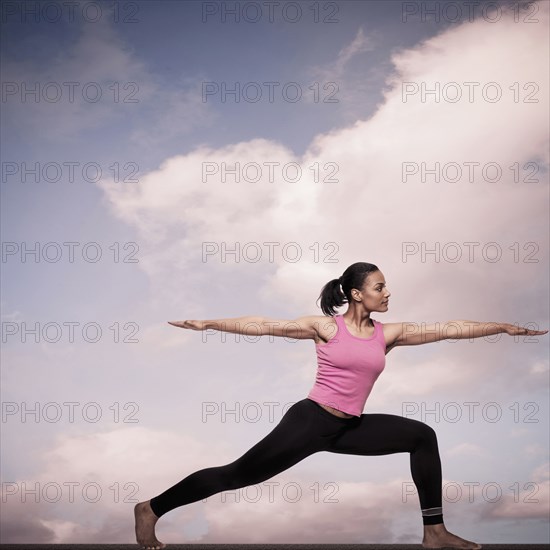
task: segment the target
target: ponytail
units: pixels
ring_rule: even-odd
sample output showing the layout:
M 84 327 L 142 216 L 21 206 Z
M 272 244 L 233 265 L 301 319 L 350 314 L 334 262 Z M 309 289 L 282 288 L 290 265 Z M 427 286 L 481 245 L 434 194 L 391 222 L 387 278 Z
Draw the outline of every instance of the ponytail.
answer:
M 338 279 L 334 279 L 325 284 L 318 299 L 323 314 L 329 316 L 333 316 L 337 313 L 335 309 L 343 305 L 351 302 L 351 292 L 352 288 L 361 289 L 368 275 L 379 270 L 376 265 L 364 262 L 358 262 L 351 265 L 345 270 L 343 275 Z
M 342 306 L 347 300 L 341 288 L 340 279 L 333 279 L 324 286 L 319 297 L 321 302 L 320 306 L 324 315 L 332 316 L 336 315 L 335 308 Z

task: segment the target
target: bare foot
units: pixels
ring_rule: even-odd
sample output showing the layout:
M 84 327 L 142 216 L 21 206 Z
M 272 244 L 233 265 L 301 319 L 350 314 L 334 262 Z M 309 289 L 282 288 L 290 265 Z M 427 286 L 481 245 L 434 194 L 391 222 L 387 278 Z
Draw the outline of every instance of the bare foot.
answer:
M 428 548 L 432 549 L 441 548 L 454 548 L 466 550 L 478 550 L 482 548 L 482 546 L 474 542 L 463 539 L 447 531 L 444 524 L 438 524 L 434 525 L 424 525 L 424 536 L 422 544 L 423 548 Z
M 137 542 L 145 550 L 161 550 L 167 546 L 163 543 L 158 541 L 155 535 L 155 525 L 159 518 L 155 515 L 150 506 L 149 501 L 139 502 L 134 508 L 135 522 L 135 529 Z

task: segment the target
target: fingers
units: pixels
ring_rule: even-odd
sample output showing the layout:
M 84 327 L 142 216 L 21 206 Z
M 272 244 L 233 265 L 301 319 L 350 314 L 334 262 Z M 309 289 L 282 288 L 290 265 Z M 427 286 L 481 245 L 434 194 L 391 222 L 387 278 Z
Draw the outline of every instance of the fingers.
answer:
M 507 331 L 508 334 L 511 335 L 517 336 L 522 335 L 542 335 L 548 333 L 548 330 L 539 330 L 529 329 L 525 327 L 513 327 L 512 330 Z
M 548 330 L 543 331 L 541 330 L 529 329 L 525 328 L 522 330 L 525 330 L 527 334 L 536 335 L 540 335 L 544 334 L 548 332 Z
M 170 324 L 179 328 L 198 330 L 198 329 L 196 325 L 196 321 L 184 320 L 182 321 L 168 321 L 168 324 Z
M 519 331 L 521 331 L 517 334 L 536 335 L 541 335 L 545 334 L 549 331 L 547 330 L 543 330 L 545 331 L 530 329 L 524 328 L 520 328 Z

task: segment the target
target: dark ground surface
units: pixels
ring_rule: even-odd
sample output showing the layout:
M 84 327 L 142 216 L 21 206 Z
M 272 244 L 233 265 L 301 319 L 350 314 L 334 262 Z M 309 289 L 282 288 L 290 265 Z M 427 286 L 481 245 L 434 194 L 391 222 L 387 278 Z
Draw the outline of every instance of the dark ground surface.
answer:
M 421 544 L 168 544 L 165 550 L 418 550 L 422 549 Z M 33 544 L 0 544 L 0 549 L 5 550 L 105 550 L 136 550 L 140 547 L 136 544 Z M 550 545 L 546 544 L 484 544 L 480 542 L 483 546 L 483 550 L 550 550 Z

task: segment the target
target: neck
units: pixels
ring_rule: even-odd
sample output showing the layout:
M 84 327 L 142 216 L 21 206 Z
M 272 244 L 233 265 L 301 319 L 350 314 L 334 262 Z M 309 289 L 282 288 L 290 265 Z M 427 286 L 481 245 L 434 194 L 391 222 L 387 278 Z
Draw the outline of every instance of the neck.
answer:
M 375 326 L 370 317 L 371 312 L 363 308 L 355 307 L 349 307 L 345 314 L 342 315 L 350 325 L 358 327 L 360 329 Z

